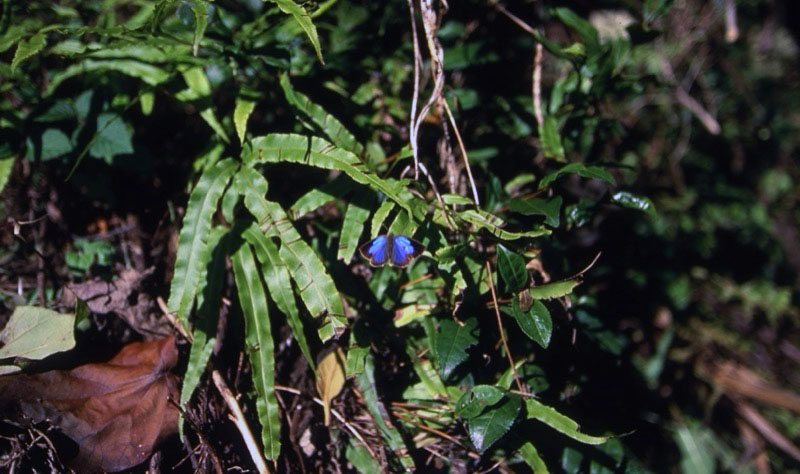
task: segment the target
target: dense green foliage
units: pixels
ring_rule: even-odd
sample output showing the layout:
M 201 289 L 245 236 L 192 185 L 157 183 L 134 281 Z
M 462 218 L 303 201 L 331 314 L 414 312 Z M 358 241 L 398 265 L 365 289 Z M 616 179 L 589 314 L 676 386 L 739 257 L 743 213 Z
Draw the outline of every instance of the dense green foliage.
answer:
M 53 303 L 64 280 L 113 275 L 112 263 L 130 265 L 128 254 L 102 240 L 76 238 L 98 219 L 137 215 L 160 281 L 145 291 L 168 299 L 167 308 L 190 334 L 180 403 L 187 412 L 198 413 L 214 392 L 206 379 L 212 365 L 234 384 L 263 453 L 282 473 L 316 469 L 479 472 L 495 465 L 507 471 L 638 472 L 676 466 L 687 472 L 755 469 L 759 460 L 739 456 L 757 446 L 776 470 L 789 470 L 797 455 L 773 440 L 748 445 L 745 414 L 746 396 L 721 381 L 719 367 L 733 360 L 775 386 L 799 387 L 798 348 L 800 261 L 797 154 L 800 147 L 798 46 L 765 1 L 740 1 L 737 38 L 726 18 L 735 2 L 557 2 L 411 2 L 362 2 L 105 0 L 46 2 L 4 0 L 0 29 L 0 187 L 6 187 L 0 213 L 13 224 L 47 214 L 50 231 L 9 236 L 0 258 L 16 264 L 3 271 L 3 305 L 11 309 L 19 298 Z M 323 428 L 320 408 L 311 402 L 317 360 L 334 346 L 345 349 L 348 384 L 333 408 L 344 417 Z M 380 234 L 403 234 L 419 240 L 427 249 L 406 268 L 369 266 L 358 257 L 357 247 Z M 184 426 L 188 446 L 214 444 L 225 468 L 250 462 L 240 440 L 214 432 L 219 417 Z M 762 416 L 779 434 L 796 440 L 800 425 L 791 405 L 763 404 Z M 304 455 L 291 407 L 302 408 L 325 439 Z M 29 278 L 42 251 L 48 256 L 48 281 L 12 298 L 17 276 Z

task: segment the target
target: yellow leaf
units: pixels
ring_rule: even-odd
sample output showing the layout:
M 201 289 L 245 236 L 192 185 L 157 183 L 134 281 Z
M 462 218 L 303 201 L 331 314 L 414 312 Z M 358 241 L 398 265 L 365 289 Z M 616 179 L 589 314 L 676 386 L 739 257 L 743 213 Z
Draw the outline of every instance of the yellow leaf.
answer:
M 324 422 L 327 427 L 330 421 L 330 401 L 339 394 L 343 387 L 345 380 L 344 364 L 345 356 L 341 348 L 335 350 L 330 352 L 322 358 L 317 367 L 316 380 L 316 384 L 317 390 L 323 403 L 324 415 Z

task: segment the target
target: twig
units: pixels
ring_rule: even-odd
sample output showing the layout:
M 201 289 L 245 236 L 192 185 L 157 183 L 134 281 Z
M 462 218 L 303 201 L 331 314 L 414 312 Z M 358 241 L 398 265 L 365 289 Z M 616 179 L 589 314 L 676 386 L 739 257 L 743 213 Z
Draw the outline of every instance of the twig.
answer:
M 238 402 L 217 370 L 212 370 L 212 378 L 216 387 L 222 396 L 232 414 L 232 419 L 243 438 L 249 453 L 259 473 L 264 474 L 270 472 L 265 460 L 253 435 L 245 419 Z
M 537 42 L 535 47 L 534 66 L 532 76 L 532 85 L 533 107 L 534 115 L 539 126 L 541 127 L 543 123 L 543 116 L 541 100 L 541 78 L 542 70 L 543 48 L 541 43 Z
M 411 25 L 414 56 L 414 85 L 412 99 L 412 105 L 409 126 L 409 139 L 414 161 L 415 173 L 415 179 L 418 179 L 419 169 L 419 162 L 417 146 L 417 128 L 416 124 L 417 120 L 417 111 L 419 91 L 420 73 L 419 71 L 421 67 L 422 61 L 418 43 L 418 36 L 416 26 L 415 15 L 414 0 L 406 0 L 409 6 Z
M 491 266 L 487 260 L 486 263 L 487 272 L 497 320 L 498 327 L 501 339 L 504 346 L 507 357 L 510 363 L 514 378 L 520 392 L 525 392 L 520 381 L 517 371 L 506 340 L 502 324 L 493 281 Z
M 427 431 L 448 440 L 449 441 L 468 451 L 470 456 L 476 455 L 473 453 L 463 444 L 458 440 L 452 436 L 440 430 L 435 429 L 423 424 L 415 422 L 415 421 L 403 416 L 398 416 L 405 422 L 413 425 L 422 430 Z
M 489 0 L 489 4 L 496 8 L 500 12 L 506 16 L 520 27 L 527 32 L 531 34 L 535 34 L 535 29 L 519 18 L 507 10 L 496 0 Z
M 707 111 L 703 107 L 697 100 L 690 96 L 683 86 L 677 80 L 671 65 L 666 59 L 662 59 L 661 63 L 664 74 L 668 80 L 674 83 L 676 88 L 674 94 L 677 101 L 697 117 L 708 131 L 715 135 L 720 134 L 721 128 L 717 120 Z
M 736 5 L 734 0 L 725 0 L 725 15 L 726 31 L 725 38 L 728 43 L 735 42 L 739 36 L 739 30 L 737 24 L 737 14 Z
M 378 457 L 369 445 L 352 425 L 344 419 L 344 417 L 331 407 L 331 412 L 364 446 L 374 459 L 378 459 Z M 300 396 L 308 395 L 307 394 L 296 389 L 289 387 L 275 384 L 274 389 L 287 392 Z M 324 407 L 324 404 L 322 400 L 316 397 L 310 397 L 314 402 Z
M 446 100 L 441 100 L 448 115 L 451 124 L 455 133 L 457 140 L 464 162 L 464 163 L 471 186 L 475 203 L 479 208 L 480 204 L 478 194 L 469 163 L 467 153 L 460 133 L 448 104 Z
M 163 298 L 159 296 L 157 299 L 157 303 L 159 307 L 164 315 L 168 320 L 178 331 L 184 338 L 186 340 L 193 343 L 193 336 L 189 333 L 180 320 L 176 319 L 174 315 L 170 312 Z

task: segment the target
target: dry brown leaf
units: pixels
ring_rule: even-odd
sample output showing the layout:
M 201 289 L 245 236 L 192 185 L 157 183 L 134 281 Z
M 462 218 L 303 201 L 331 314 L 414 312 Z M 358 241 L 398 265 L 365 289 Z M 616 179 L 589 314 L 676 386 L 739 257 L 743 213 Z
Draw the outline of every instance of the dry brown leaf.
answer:
M 0 404 L 16 400 L 25 414 L 37 422 L 47 419 L 79 445 L 79 456 L 73 461 L 80 469 L 88 471 L 119 471 L 136 465 L 146 460 L 155 445 L 177 429 L 178 411 L 168 398 L 178 399 L 177 377 L 168 372 L 176 364 L 178 355 L 172 336 L 156 340 L 129 344 L 108 362 L 84 365 L 68 371 L 52 371 L 34 375 L 15 375 L 0 377 Z
M 316 387 L 321 399 L 323 403 L 325 427 L 330 423 L 330 401 L 339 394 L 343 387 L 345 381 L 344 362 L 344 354 L 341 347 L 325 355 L 318 365 L 316 375 Z

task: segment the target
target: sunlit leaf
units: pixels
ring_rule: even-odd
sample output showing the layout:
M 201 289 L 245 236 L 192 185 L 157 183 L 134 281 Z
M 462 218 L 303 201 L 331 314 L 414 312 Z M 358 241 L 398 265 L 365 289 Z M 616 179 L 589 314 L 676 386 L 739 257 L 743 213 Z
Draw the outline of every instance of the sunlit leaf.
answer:
M 570 279 L 553 282 L 548 283 L 531 287 L 529 291 L 532 298 L 535 299 L 549 299 L 558 298 L 570 294 L 575 287 L 582 282 L 582 277 L 576 277 Z
M 516 418 L 521 405 L 521 399 L 518 395 L 509 394 L 506 399 L 495 406 L 490 408 L 480 415 L 469 419 L 467 425 L 470 438 L 473 444 L 479 453 L 483 453 L 509 430 Z
M 456 402 L 455 414 L 460 417 L 469 419 L 479 415 L 486 408 L 500 401 L 505 394 L 505 392 L 493 386 L 487 385 L 476 385 L 463 394 L 461 398 Z
M 646 213 L 652 216 L 656 216 L 656 210 L 652 201 L 645 196 L 640 196 L 624 191 L 620 191 L 612 195 L 611 200 L 616 203 L 628 208 L 637 209 Z
M 18 67 L 22 62 L 36 55 L 46 46 L 47 42 L 46 35 L 40 32 L 30 37 L 29 39 L 20 41 L 18 45 L 11 63 L 11 67 L 12 71 Z
M 559 412 L 553 408 L 545 405 L 535 399 L 530 398 L 525 400 L 528 419 L 536 419 L 571 438 L 582 443 L 589 444 L 600 444 L 606 441 L 608 437 L 586 435 L 579 431 L 579 425 L 574 421 Z
M 565 161 L 565 152 L 562 144 L 557 121 L 555 117 L 551 115 L 547 115 L 539 126 L 539 134 L 542 146 L 542 152 L 546 157 L 551 158 L 557 161 Z
M 0 333 L 0 341 L 3 345 L 0 349 L 0 359 L 19 358 L 37 360 L 57 352 L 69 350 L 75 345 L 74 333 L 75 315 L 70 313 L 63 314 L 44 308 L 29 306 L 17 306 Z M 19 370 L 17 366 L 0 366 L 0 374 L 12 372 Z

